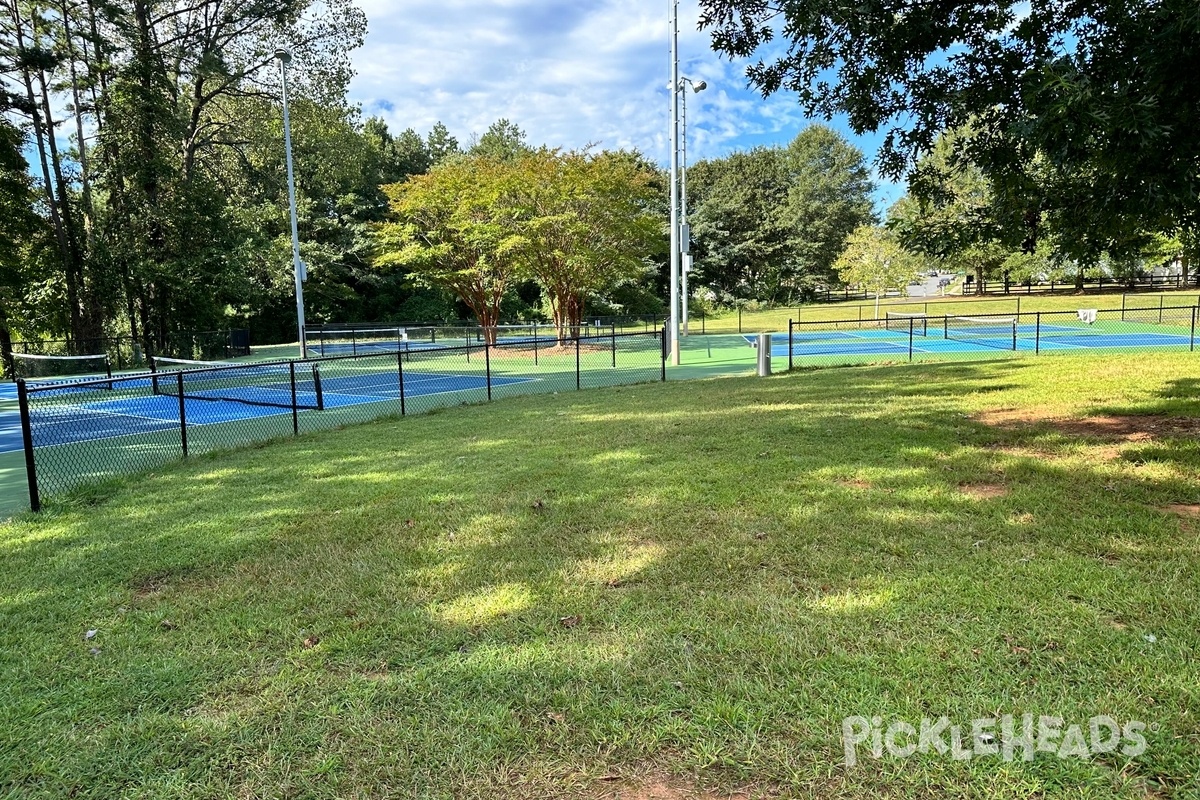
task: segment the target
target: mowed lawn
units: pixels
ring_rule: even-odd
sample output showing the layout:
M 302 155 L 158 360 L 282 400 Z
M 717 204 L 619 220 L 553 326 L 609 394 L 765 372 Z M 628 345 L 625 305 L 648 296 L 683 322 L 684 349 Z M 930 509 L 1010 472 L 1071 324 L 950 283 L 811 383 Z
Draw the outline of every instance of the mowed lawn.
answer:
M 1200 518 L 1191 516 L 1200 502 L 1200 354 L 1030 358 L 803 372 L 769 379 L 731 378 L 536 396 L 319 434 L 167 468 L 0 526 L 0 795 L 19 797 L 227 797 L 580 798 L 750 795 L 780 797 L 1197 798 L 1200 757 Z M 1098 715 L 1147 724 L 1142 755 L 1038 753 L 1032 761 L 926 752 L 877 759 L 861 744 L 856 767 L 844 763 L 843 720 L 850 715 L 911 722 L 944 717 L 968 729 L 974 719 L 1029 713 L 1084 727 Z

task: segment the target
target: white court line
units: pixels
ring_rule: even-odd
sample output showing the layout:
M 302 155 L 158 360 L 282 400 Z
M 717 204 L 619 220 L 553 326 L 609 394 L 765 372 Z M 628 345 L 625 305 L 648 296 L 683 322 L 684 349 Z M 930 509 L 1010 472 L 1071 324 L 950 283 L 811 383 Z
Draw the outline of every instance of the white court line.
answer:
M 167 419 L 123 412 L 110 411 L 106 409 L 91 408 L 86 406 L 71 404 L 55 404 L 54 409 L 66 409 L 110 416 L 148 420 L 161 423 L 171 423 L 178 420 Z M 31 418 L 36 409 L 31 408 Z

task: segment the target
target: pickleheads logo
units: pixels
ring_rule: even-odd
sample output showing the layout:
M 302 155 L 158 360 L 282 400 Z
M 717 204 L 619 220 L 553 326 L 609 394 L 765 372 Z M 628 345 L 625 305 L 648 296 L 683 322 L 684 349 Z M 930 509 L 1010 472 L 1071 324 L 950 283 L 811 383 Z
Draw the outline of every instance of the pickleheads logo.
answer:
M 1098 715 L 1081 724 L 1066 725 L 1062 717 L 1026 714 L 1018 718 L 1009 715 L 972 720 L 968 726 L 952 724 L 946 716 L 933 720 L 924 717 L 917 726 L 903 720 L 885 720 L 880 717 L 850 716 L 842 721 L 842 735 L 846 765 L 853 768 L 858 762 L 860 746 L 875 759 L 883 758 L 885 752 L 895 758 L 905 758 L 918 753 L 948 755 L 956 761 L 995 756 L 1006 761 L 1020 760 L 1032 761 L 1037 753 L 1048 753 L 1060 758 L 1087 757 L 1096 754 L 1118 752 L 1129 757 L 1139 756 L 1147 750 L 1146 723 L 1131 720 L 1122 725 L 1112 716 Z

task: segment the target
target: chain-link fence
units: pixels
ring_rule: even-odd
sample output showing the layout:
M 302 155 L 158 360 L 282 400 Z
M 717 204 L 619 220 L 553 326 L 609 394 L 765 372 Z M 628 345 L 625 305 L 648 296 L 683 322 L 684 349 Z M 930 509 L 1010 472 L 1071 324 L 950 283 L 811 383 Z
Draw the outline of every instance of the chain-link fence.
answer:
M 567 392 L 588 388 L 666 380 L 665 360 L 661 333 L 622 333 L 611 327 L 606 333 L 565 337 L 524 336 L 512 331 L 479 341 L 423 346 L 395 341 L 390 350 L 372 349 L 303 360 L 210 364 L 158 358 L 151 372 L 78 381 L 18 382 L 18 394 L 32 509 L 38 510 L 43 496 L 59 495 L 113 477 L 148 470 L 191 456 L 353 423 L 518 395 Z
M 773 356 L 787 358 L 789 368 L 862 364 L 893 361 L 989 359 L 1005 354 L 1020 355 L 1098 351 L 1195 351 L 1196 345 L 1197 306 L 1166 306 L 1162 304 L 1138 308 L 1032 312 L 1013 314 L 931 315 L 919 312 L 888 311 L 884 318 L 811 321 L 789 321 L 787 334 L 777 334 L 772 341 Z

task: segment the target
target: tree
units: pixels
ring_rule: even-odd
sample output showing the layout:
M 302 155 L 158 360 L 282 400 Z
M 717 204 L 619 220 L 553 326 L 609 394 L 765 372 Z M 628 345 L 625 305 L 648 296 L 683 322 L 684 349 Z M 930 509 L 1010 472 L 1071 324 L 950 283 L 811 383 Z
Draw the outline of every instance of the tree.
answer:
M 813 124 L 802 130 L 785 150 L 784 159 L 789 176 L 789 184 L 785 218 L 790 227 L 795 269 L 799 274 L 792 281 L 803 290 L 811 288 L 813 284 L 828 284 L 833 274 L 833 264 L 844 248 L 848 236 L 858 227 L 876 221 L 870 194 L 874 189 L 863 154 L 833 129 L 823 125 Z
M 512 161 L 530 152 L 525 133 L 515 124 L 506 119 L 500 119 L 491 125 L 486 132 L 475 141 L 468 151 L 472 155 L 476 155 L 503 161 Z
M 366 18 L 345 0 L 201 0 L 188 6 L 137 0 L 65 0 L 48 4 L 29 0 L 4 0 L 5 37 L 0 59 L 7 85 L 20 87 L 20 102 L 12 110 L 28 127 L 44 210 L 56 244 L 65 320 L 51 320 L 48 332 L 67 333 L 77 348 L 90 349 L 120 321 L 151 351 L 161 351 L 182 331 L 225 324 L 229 307 L 253 292 L 245 262 L 249 242 L 254 244 L 253 257 L 261 257 L 264 240 L 246 226 L 245 209 L 261 200 L 251 149 L 256 137 L 255 101 L 279 101 L 275 48 L 287 45 L 293 52 L 293 100 L 310 99 L 348 114 L 343 95 L 350 76 L 349 53 L 362 41 Z M 63 146 L 63 134 L 75 137 L 70 146 Z
M 41 221 L 31 210 L 35 196 L 28 173 L 28 164 L 21 151 L 24 139 L 19 130 L 0 117 L 0 355 L 9 375 L 13 374 L 11 361 L 13 320 L 24 316 L 24 296 L 31 276 L 23 263 L 33 236 L 39 230 Z
M 532 277 L 540 284 L 550 304 L 552 317 L 561 340 L 580 327 L 588 297 L 604 293 L 642 277 L 648 272 L 647 256 L 661 236 L 661 218 L 653 210 L 655 170 L 636 154 L 616 152 L 562 152 L 541 148 L 512 161 L 517 189 L 518 229 L 522 238 L 522 255 Z
M 1088 0 L 1067 4 L 1028 4 L 1013 0 L 946 3 L 848 3 L 843 0 L 701 0 L 701 26 L 710 30 L 715 48 L 732 57 L 765 56 L 747 70 L 750 81 L 766 95 L 784 89 L 796 92 L 807 113 L 816 116 L 846 115 L 855 133 L 888 129 L 879 160 L 882 173 L 895 179 L 911 169 L 944 130 L 971 127 L 973 134 L 958 141 L 959 157 L 976 164 L 993 184 L 997 204 L 1035 229 L 1045 215 L 1062 234 L 1059 247 L 1086 260 L 1106 251 L 1133 250 L 1142 231 L 1194 231 L 1200 228 L 1200 136 L 1200 83 L 1183 77 L 1200 73 L 1200 58 L 1194 45 L 1200 34 L 1200 18 L 1193 0 L 1129 3 Z M 1028 236 L 1024 249 L 1033 250 L 1035 237 Z
M 786 211 L 789 188 L 783 152 L 780 148 L 757 147 L 716 161 L 700 162 L 689 169 L 689 190 L 695 198 L 689 215 L 699 284 L 710 287 L 723 302 L 751 299 L 773 302 L 783 298 L 791 265 L 790 226 Z
M 439 164 L 449 157 L 461 152 L 457 139 L 451 135 L 445 125 L 439 121 L 432 128 L 427 138 L 427 148 L 433 165 Z
M 843 248 L 847 237 L 857 226 L 874 221 L 870 192 L 873 188 L 861 153 L 828 127 L 816 125 L 804 129 L 787 148 L 758 148 L 713 161 L 702 161 L 689 170 L 689 185 L 694 201 L 689 215 L 697 258 L 699 283 L 708 287 L 727 302 L 750 299 L 768 302 L 792 301 L 831 279 L 834 261 Z
M 878 318 L 880 296 L 890 289 L 902 289 L 915 277 L 920 267 L 919 261 L 904 250 L 886 228 L 872 225 L 864 225 L 855 230 L 848 239 L 846 248 L 835 262 L 835 268 L 845 284 L 859 286 L 875 295 L 875 317 Z
M 380 267 L 398 266 L 407 269 L 413 278 L 429 286 L 443 286 L 453 291 L 474 313 L 492 344 L 501 318 L 501 304 L 510 287 L 522 276 L 520 254 L 524 242 L 515 228 L 511 213 L 515 190 L 512 171 L 505 162 L 476 155 L 444 160 L 427 174 L 411 177 L 408 181 L 384 187 L 396 220 L 381 226 L 378 241 L 380 252 L 375 263 Z

